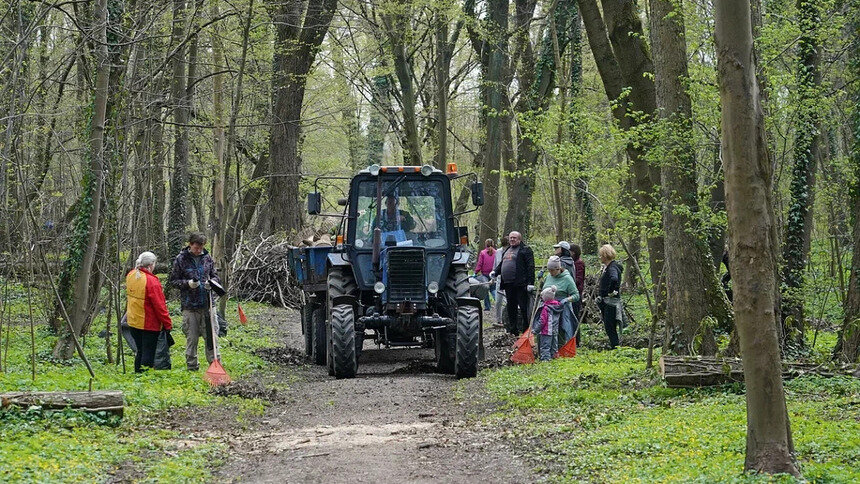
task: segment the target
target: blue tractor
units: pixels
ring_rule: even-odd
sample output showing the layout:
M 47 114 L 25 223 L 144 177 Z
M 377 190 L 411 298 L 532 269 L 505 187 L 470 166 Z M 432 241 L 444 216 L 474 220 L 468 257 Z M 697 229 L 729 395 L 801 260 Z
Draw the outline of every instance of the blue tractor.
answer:
M 482 349 L 482 314 L 480 301 L 470 295 L 467 265 L 469 258 L 467 231 L 457 223 L 457 216 L 475 210 L 483 204 L 483 187 L 474 174 L 457 175 L 456 165 L 450 164 L 446 173 L 430 166 L 370 166 L 351 178 L 348 196 L 337 201 L 342 213 L 322 213 L 322 197 L 317 187 L 320 180 L 334 177 L 319 177 L 314 183 L 314 191 L 308 194 L 308 214 L 340 218 L 333 246 L 291 248 L 290 260 L 304 295 L 302 322 L 306 351 L 317 364 L 328 366 L 329 373 L 337 378 L 351 378 L 356 375 L 364 342 L 369 340 L 382 347 L 433 347 L 439 371 L 463 378 L 476 376 Z M 470 177 L 473 209 L 460 213 L 453 213 L 451 180 Z

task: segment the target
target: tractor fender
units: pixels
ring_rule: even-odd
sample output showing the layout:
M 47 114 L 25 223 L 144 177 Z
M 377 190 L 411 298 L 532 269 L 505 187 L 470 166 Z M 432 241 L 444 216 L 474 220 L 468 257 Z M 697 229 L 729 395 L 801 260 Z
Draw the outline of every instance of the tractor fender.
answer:
M 328 260 L 331 266 L 346 266 L 350 265 L 349 261 L 345 258 L 345 253 L 328 253 Z
M 452 260 L 452 265 L 464 265 L 468 264 L 470 253 L 466 251 L 458 251 L 457 253 L 456 251 Z
M 457 306 L 473 306 L 479 308 L 477 309 L 482 309 L 482 303 L 479 299 L 472 297 L 460 297 L 456 298 Z

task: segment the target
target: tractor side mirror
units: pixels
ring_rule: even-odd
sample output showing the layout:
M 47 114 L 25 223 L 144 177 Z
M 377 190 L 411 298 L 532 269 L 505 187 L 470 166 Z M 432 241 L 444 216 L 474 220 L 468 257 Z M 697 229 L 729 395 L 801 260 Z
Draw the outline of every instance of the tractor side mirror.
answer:
M 483 184 L 484 183 L 477 181 L 472 184 L 471 188 L 471 192 L 472 202 L 474 206 L 479 207 L 484 204 L 484 195 Z
M 313 215 L 320 215 L 322 206 L 321 193 L 319 192 L 312 192 L 307 194 L 307 204 L 308 214 Z
M 347 206 L 348 203 L 348 199 L 344 197 L 337 199 L 337 204 L 340 206 Z

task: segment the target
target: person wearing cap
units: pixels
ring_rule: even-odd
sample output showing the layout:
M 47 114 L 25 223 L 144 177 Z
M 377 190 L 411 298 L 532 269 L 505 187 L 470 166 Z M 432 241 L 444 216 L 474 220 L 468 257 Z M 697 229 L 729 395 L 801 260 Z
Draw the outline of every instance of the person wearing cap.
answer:
M 166 306 L 166 301 L 160 281 L 153 273 L 157 259 L 154 253 L 146 251 L 140 254 L 133 269 L 126 276 L 127 309 L 126 320 L 136 347 L 134 369 L 136 373 L 143 372 L 143 367 L 154 368 L 155 355 L 161 330 L 172 331 L 172 322 Z
M 544 283 L 544 287 L 553 286 L 557 288 L 556 297 L 562 305 L 562 316 L 559 322 L 561 331 L 557 333 L 559 338 L 559 344 L 563 346 L 570 338 L 574 336 L 578 327 L 578 320 L 574 310 L 574 304 L 580 302 L 580 295 L 570 271 L 565 268 L 559 256 L 555 255 L 549 258 L 546 265 L 549 274 Z
M 186 365 L 188 370 L 195 371 L 199 370 L 198 355 L 198 344 L 200 336 L 204 337 L 206 358 L 210 364 L 215 358 L 211 332 L 210 309 L 212 290 L 221 287 L 213 259 L 204 247 L 207 241 L 204 234 L 196 232 L 189 235 L 188 244 L 180 253 L 174 261 L 169 280 L 172 287 L 179 289 L 182 313 L 182 330 L 186 337 Z
M 500 288 L 505 291 L 509 320 L 507 329 L 509 333 L 517 335 L 527 330 L 529 326 L 529 290 L 534 290 L 535 274 L 534 256 L 532 249 L 522 242 L 522 235 L 516 231 L 512 231 L 508 236 L 509 246 L 503 250 L 500 263 L 495 268 L 493 276 L 498 275 L 501 279 Z
M 555 255 L 560 257 L 563 267 L 572 274 L 574 267 L 574 260 L 571 255 L 571 244 L 567 241 L 561 241 L 554 245 L 555 251 Z

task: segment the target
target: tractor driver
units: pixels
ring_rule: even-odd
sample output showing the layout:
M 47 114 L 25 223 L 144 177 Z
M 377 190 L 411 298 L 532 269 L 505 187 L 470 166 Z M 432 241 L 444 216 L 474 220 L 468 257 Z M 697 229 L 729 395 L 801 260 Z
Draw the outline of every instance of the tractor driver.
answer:
M 383 233 L 401 230 L 405 232 L 409 232 L 413 230 L 415 226 L 414 218 L 407 212 L 398 208 L 399 200 L 397 196 L 393 195 L 387 195 L 385 202 L 385 209 L 382 210 L 380 228 Z

